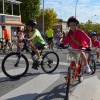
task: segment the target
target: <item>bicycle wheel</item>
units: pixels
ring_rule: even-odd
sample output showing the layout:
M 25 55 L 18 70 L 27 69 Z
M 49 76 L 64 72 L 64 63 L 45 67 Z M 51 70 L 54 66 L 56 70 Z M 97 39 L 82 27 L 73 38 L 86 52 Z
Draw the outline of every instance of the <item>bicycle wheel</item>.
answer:
M 69 70 L 68 75 L 69 73 L 68 81 L 66 89 L 66 100 L 69 100 L 69 98 L 71 94 L 71 90 L 72 78 L 73 71 Z
M 4 58 L 2 62 L 2 70 L 5 75 L 10 78 L 13 79 L 19 78 L 23 76 L 27 73 L 29 67 L 29 63 L 27 59 L 23 54 L 11 52 L 12 53 L 10 53 L 4 57 Z
M 91 74 L 94 74 L 96 70 L 96 64 L 94 59 L 91 59 L 89 63 L 89 65 L 91 70 Z
M 59 59 L 58 55 L 54 52 L 46 52 L 48 53 L 44 54 L 42 59 L 43 59 L 41 63 L 41 67 L 44 72 L 47 73 L 51 73 L 56 70 L 59 64 Z
M 79 70 L 79 74 L 82 75 L 78 77 L 79 82 L 81 83 L 83 81 L 84 77 L 83 78 L 84 74 L 84 68 L 83 70 L 82 65 Z

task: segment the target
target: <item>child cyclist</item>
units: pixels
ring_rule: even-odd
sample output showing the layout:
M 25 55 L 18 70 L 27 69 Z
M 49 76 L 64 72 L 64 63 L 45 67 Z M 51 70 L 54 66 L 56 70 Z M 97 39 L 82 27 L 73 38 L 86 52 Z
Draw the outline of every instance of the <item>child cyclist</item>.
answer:
M 77 49 L 81 50 L 83 48 L 87 48 L 87 50 L 90 46 L 91 48 L 91 40 L 86 34 L 86 33 L 78 28 L 79 21 L 73 16 L 69 18 L 67 22 L 68 26 L 70 29 L 68 33 L 64 39 L 61 41 L 65 44 L 71 43 L 69 44 L 71 45 L 73 49 Z M 81 55 L 80 55 L 84 63 L 85 68 L 86 72 L 86 73 L 90 73 L 91 71 L 89 66 L 88 63 L 85 53 L 81 51 Z
M 95 47 L 96 49 L 97 59 L 96 63 L 100 63 L 99 56 L 100 58 L 100 52 L 98 50 L 99 45 L 100 47 L 100 43 L 97 39 L 97 35 L 96 32 L 92 32 L 90 35 L 92 43 L 92 47 Z M 88 63 L 89 61 L 91 56 L 89 54 L 88 59 Z
M 28 20 L 26 24 L 28 31 L 29 29 L 29 36 L 31 37 L 26 40 L 31 41 L 31 45 L 33 49 L 33 50 L 37 55 L 38 59 L 36 60 L 40 63 L 42 59 L 38 50 L 35 46 L 35 45 L 40 44 L 41 45 L 45 45 L 45 42 L 40 33 L 35 27 L 37 24 L 38 23 L 34 20 Z

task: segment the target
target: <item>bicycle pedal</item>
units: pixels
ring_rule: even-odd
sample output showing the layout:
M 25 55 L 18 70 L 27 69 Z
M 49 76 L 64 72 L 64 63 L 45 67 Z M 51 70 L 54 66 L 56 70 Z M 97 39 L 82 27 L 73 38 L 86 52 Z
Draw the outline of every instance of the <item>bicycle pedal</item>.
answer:
M 32 66 L 32 69 L 38 70 L 38 67 L 36 67 Z

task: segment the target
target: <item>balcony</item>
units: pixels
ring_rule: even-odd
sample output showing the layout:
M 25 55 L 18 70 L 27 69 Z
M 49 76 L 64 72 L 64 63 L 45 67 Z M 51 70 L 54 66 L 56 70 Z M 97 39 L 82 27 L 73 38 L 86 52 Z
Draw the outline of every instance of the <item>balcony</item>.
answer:
M 5 21 L 7 22 L 11 21 L 10 22 L 12 21 L 13 22 L 21 22 L 21 16 L 9 15 L 5 15 Z
M 21 21 L 21 15 L 19 16 L 13 15 L 1 14 L 0 15 L 5 15 L 5 22 L 2 24 L 8 25 L 15 25 L 24 26 L 24 25 Z M 1 24 L 3 23 L 0 23 Z

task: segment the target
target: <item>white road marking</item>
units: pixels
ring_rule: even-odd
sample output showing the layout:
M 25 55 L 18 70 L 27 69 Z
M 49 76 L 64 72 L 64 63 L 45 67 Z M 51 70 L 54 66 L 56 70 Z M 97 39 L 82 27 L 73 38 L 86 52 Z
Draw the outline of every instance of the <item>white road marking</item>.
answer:
M 60 73 L 57 73 L 53 74 L 44 74 L 40 75 L 37 77 L 28 82 L 17 88 L 4 95 L 0 97 L 0 100 L 9 100 L 7 99 L 11 100 L 9 99 L 14 100 L 32 100 L 38 95 L 51 85 L 57 80 L 60 78 Z
M 84 81 L 78 85 L 72 94 L 70 98 L 70 100 L 100 100 L 100 81 L 97 76 L 93 76 L 93 77 L 86 79 L 84 79 Z

